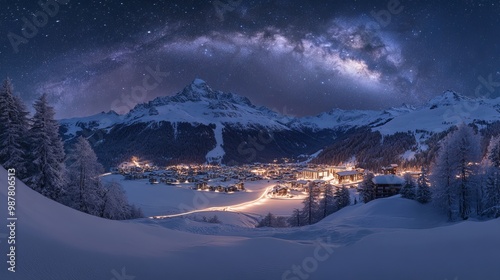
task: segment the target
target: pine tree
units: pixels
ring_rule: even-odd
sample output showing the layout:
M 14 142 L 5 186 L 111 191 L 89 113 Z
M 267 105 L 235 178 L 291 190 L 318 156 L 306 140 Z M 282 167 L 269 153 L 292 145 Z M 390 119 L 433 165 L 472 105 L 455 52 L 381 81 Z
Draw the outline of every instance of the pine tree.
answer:
M 105 186 L 104 191 L 102 196 L 103 202 L 101 206 L 101 212 L 100 216 L 105 218 L 119 220 L 127 219 L 128 215 L 127 216 L 128 208 L 128 203 L 123 190 L 120 184 L 114 181 L 109 183 Z
M 448 214 L 450 220 L 454 219 L 456 213 L 464 220 L 468 218 L 475 202 L 474 196 L 477 186 L 475 179 L 477 172 L 476 162 L 480 160 L 480 140 L 472 128 L 462 124 L 455 132 L 451 133 L 443 140 L 435 165 L 433 173 L 433 187 L 434 185 L 433 199 L 437 205 L 445 210 Z
M 58 123 L 54 119 L 55 112 L 53 108 L 48 105 L 47 96 L 48 95 L 44 94 L 34 103 L 35 113 L 32 120 L 32 126 L 29 132 L 29 140 L 31 144 L 30 163 L 28 171 L 31 175 L 27 180 L 28 185 L 35 190 L 52 199 L 58 201 L 63 193 L 66 182 L 64 161 L 65 155 L 62 141 L 58 133 L 59 127 Z
M 350 194 L 348 189 L 344 186 L 341 186 L 343 187 L 337 189 L 335 193 L 335 197 L 336 205 L 337 210 L 339 210 L 350 205 Z
M 360 183 L 358 187 L 361 195 L 361 197 L 364 203 L 367 203 L 375 199 L 375 186 L 373 182 L 374 174 L 372 173 L 366 173 L 364 177 L 362 182 Z
M 462 124 L 452 136 L 452 145 L 456 155 L 456 163 L 458 176 L 457 180 L 459 191 L 459 207 L 460 217 L 464 220 L 468 219 L 472 209 L 472 205 L 474 201 L 473 196 L 476 192 L 477 185 L 473 178 L 477 173 L 476 163 L 480 160 L 480 140 L 478 136 L 471 127 Z
M 303 225 L 301 212 L 299 209 L 295 208 L 292 214 L 288 220 L 288 224 L 293 227 L 298 227 Z
M 269 212 L 259 223 L 257 226 L 258 227 L 287 227 L 286 217 L 276 216 Z
M 89 143 L 86 139 L 80 136 L 74 145 L 73 150 L 68 159 L 69 173 L 70 182 L 69 183 L 69 194 L 71 201 L 72 207 L 78 210 L 94 215 L 99 215 L 99 210 L 102 203 L 102 188 L 99 176 L 104 170 L 101 164 L 98 164 L 97 157 Z
M 486 181 L 485 185 L 483 189 L 482 204 L 482 211 L 481 215 L 486 217 L 495 218 L 500 217 L 500 168 L 496 167 L 497 166 L 493 166 L 488 169 L 486 177 Z
M 498 136 L 491 139 L 489 145 L 487 153 L 487 157 L 490 161 L 493 166 L 499 168 L 500 168 L 500 136 Z
M 102 202 L 100 212 L 100 216 L 104 218 L 116 220 L 121 220 L 137 218 L 143 217 L 142 211 L 134 206 L 129 204 L 124 191 L 120 184 L 114 181 L 105 185 L 103 190 L 102 197 Z
M 453 151 L 450 149 L 449 140 L 451 136 L 449 134 L 443 141 L 439 149 L 433 169 L 431 180 L 433 185 L 432 200 L 437 207 L 443 209 L 447 214 L 449 220 L 453 220 L 456 212 L 457 212 L 456 206 L 457 196 L 455 185 L 455 177 L 456 175 L 454 163 L 452 159 L 453 155 Z
M 419 177 L 417 181 L 416 198 L 417 201 L 423 204 L 425 204 L 431 201 L 431 191 L 429 185 L 429 180 L 427 176 L 427 170 L 423 167 L 422 167 L 420 176 Z
M 276 222 L 276 218 L 273 214 L 269 212 L 259 223 L 257 226 L 258 227 L 274 227 L 274 226 Z
M 325 189 L 324 195 L 323 197 L 319 202 L 321 217 L 324 218 L 329 215 L 337 211 L 335 196 L 334 194 L 333 187 L 331 184 L 326 184 Z
M 317 222 L 319 219 L 319 189 L 315 186 L 313 182 L 310 182 L 307 188 L 308 188 L 308 194 L 306 198 L 305 198 L 303 202 L 304 206 L 302 213 L 304 220 L 310 225 Z
M 413 179 L 410 174 L 406 173 L 404 177 L 405 181 L 405 183 L 403 187 L 401 188 L 400 193 L 403 198 L 414 200 L 416 199 L 416 185 Z
M 9 79 L 6 79 L 0 89 L 0 163 L 7 168 L 14 168 L 18 177 L 22 179 L 27 176 L 27 170 L 26 151 L 28 148 L 28 141 L 27 143 L 29 123 L 27 118 L 28 114 L 26 107 L 19 97 L 13 95 L 13 88 Z

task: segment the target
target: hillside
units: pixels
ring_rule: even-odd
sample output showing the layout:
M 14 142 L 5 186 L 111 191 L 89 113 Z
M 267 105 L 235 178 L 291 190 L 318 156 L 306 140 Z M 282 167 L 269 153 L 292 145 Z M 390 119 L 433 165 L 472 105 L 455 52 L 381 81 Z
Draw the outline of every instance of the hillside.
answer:
M 315 225 L 296 229 L 233 229 L 234 233 L 226 232 L 223 236 L 188 233 L 183 230 L 172 230 L 167 227 L 177 219 L 158 221 L 146 219 L 124 222 L 106 220 L 84 214 L 58 204 L 40 195 L 17 180 L 17 262 L 15 275 L 4 268 L 0 270 L 0 278 L 5 279 L 75 280 L 124 278 L 133 279 L 198 279 L 203 276 L 212 279 L 293 279 L 292 266 L 297 265 L 306 267 L 301 270 L 313 279 L 354 279 L 499 279 L 500 275 L 497 265 L 500 249 L 500 242 L 497 236 L 500 231 L 500 220 L 481 222 L 470 221 L 454 224 L 444 224 L 442 217 L 425 206 L 396 197 L 348 207 Z M 0 200 L 6 201 L 6 171 L 0 167 Z M 1 251 L 6 252 L 6 241 L 2 238 Z M 6 211 L 1 211 L 0 219 L 6 221 Z M 317 240 L 322 240 L 323 245 L 318 245 Z M 193 222 L 199 227 L 202 223 Z

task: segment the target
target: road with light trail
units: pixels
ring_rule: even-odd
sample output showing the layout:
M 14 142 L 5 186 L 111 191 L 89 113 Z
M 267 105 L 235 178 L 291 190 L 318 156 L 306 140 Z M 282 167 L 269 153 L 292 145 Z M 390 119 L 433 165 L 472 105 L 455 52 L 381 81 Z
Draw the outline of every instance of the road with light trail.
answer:
M 179 217 L 191 214 L 203 212 L 218 211 L 231 211 L 231 209 L 239 208 L 248 206 L 259 203 L 261 201 L 265 199 L 267 199 L 267 193 L 274 187 L 270 186 L 272 187 L 267 187 L 264 191 L 261 196 L 254 200 L 238 204 L 224 206 L 210 207 L 207 208 L 194 210 L 182 213 L 165 215 L 159 215 L 148 217 L 151 219 L 161 219 Z

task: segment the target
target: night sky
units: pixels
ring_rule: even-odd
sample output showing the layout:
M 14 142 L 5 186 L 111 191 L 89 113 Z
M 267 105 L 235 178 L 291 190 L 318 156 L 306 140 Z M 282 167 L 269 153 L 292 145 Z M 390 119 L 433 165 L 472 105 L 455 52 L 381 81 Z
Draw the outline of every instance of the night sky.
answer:
M 500 96 L 500 1 L 421 1 L 399 0 L 369 1 L 259 1 L 237 0 L 195 1 L 125 1 L 61 0 L 57 11 L 54 4 L 44 9 L 36 1 L 0 0 L 0 78 L 11 77 L 17 93 L 29 104 L 42 93 L 47 92 L 56 108 L 58 118 L 84 116 L 113 109 L 123 114 L 136 103 L 150 100 L 158 96 L 175 94 L 196 78 L 205 79 L 212 88 L 237 93 L 248 97 L 255 105 L 264 105 L 280 113 L 297 116 L 312 115 L 335 108 L 350 109 L 380 109 L 405 103 L 417 105 L 449 89 L 471 97 L 482 84 L 482 95 Z M 140 95 L 131 93 L 133 88 L 141 87 L 147 77 L 149 90 Z M 483 85 L 489 78 L 490 86 Z M 40 26 L 33 30 L 34 22 Z M 152 73 L 157 71 L 155 80 Z

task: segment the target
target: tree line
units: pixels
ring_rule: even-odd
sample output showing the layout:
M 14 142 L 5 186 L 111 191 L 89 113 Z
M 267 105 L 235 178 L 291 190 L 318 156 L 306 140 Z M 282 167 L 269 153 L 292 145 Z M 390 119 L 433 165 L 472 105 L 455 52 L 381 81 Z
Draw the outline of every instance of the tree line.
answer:
M 302 203 L 304 208 L 300 209 L 296 208 L 289 218 L 279 216 L 269 213 L 260 221 L 257 227 L 297 227 L 316 223 L 330 215 L 351 204 L 350 191 L 344 186 L 337 188 L 330 184 L 326 184 L 323 188 L 323 192 L 314 182 L 309 182 L 307 186 L 307 194 Z
M 466 220 L 472 217 L 484 219 L 500 217 L 500 135 L 494 133 L 488 137 L 490 139 L 484 153 L 481 147 L 485 139 L 471 126 L 463 124 L 457 127 L 453 127 L 446 135 L 442 136 L 435 153 L 434 159 L 431 165 L 431 175 L 428 175 L 427 169 L 423 168 L 416 182 L 410 175 L 405 175 L 405 182 L 400 191 L 402 198 L 415 200 L 423 204 L 430 203 L 445 213 L 450 221 Z M 364 179 L 359 186 L 361 197 L 364 202 L 369 202 L 375 198 L 375 187 L 372 180 L 374 175 L 370 173 L 365 175 Z
M 0 164 L 6 168 L 15 168 L 19 178 L 34 190 L 51 199 L 83 212 L 104 218 L 122 220 L 143 217 L 142 211 L 129 203 L 121 186 L 116 182 L 104 184 L 100 180 L 99 176 L 104 170 L 87 139 L 80 136 L 71 148 L 69 155 L 65 152 L 63 142 L 59 133 L 59 125 L 55 118 L 55 109 L 49 105 L 47 94 L 43 94 L 33 103 L 34 115 L 30 118 L 27 108 L 20 98 L 13 93 L 13 87 L 10 79 L 5 79 L 0 88 Z

